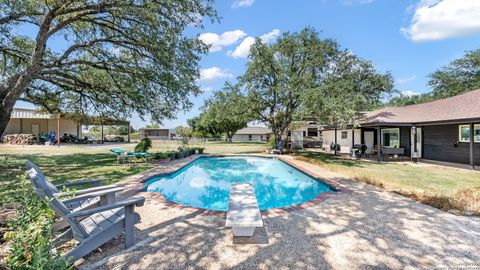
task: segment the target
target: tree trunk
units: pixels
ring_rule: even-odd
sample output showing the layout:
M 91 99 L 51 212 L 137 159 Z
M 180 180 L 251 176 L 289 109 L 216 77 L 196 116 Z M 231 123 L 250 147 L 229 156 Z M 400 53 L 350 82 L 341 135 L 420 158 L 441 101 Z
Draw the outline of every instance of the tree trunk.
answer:
M 2 137 L 6 129 L 11 116 L 11 115 L 15 101 L 11 102 L 5 102 L 5 100 L 3 100 L 0 104 L 0 137 Z

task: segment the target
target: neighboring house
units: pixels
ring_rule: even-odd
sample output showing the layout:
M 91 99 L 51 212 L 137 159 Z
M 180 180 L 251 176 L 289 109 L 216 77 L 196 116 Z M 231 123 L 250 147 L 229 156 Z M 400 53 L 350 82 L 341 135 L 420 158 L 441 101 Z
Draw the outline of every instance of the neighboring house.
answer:
M 159 128 L 143 128 L 139 130 L 139 132 L 140 138 L 144 138 L 147 137 L 153 140 L 170 140 L 175 139 L 176 134 L 175 129 Z
M 365 113 L 358 128 L 341 130 L 333 127 L 325 128 L 322 132 L 324 141 L 324 145 L 336 142 L 347 147 L 351 147 L 355 144 L 365 144 L 370 150 L 379 144 L 383 147 L 404 148 L 406 156 L 411 156 L 431 160 L 464 164 L 468 164 L 472 167 L 480 165 L 480 89 L 452 97 L 421 104 L 398 107 L 389 107 L 374 111 Z M 381 154 L 377 153 L 379 159 Z
M 233 142 L 267 142 L 273 134 L 271 130 L 267 128 L 259 127 L 248 127 L 241 129 L 236 132 L 232 139 Z
M 37 113 L 35 109 L 19 107 L 14 107 L 9 122 L 3 135 L 10 134 L 32 134 L 38 137 L 53 131 L 63 136 L 64 133 L 81 137 L 81 126 L 71 120 L 61 118 L 59 119 L 54 115 L 41 113 Z M 59 124 L 60 129 L 58 133 L 57 129 Z

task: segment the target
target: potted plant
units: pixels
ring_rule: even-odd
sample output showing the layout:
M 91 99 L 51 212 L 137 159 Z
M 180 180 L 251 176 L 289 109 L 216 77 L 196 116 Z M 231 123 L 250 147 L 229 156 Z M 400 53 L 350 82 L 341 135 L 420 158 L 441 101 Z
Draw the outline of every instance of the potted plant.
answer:
M 166 152 L 169 156 L 171 161 L 172 160 L 175 160 L 176 156 L 176 153 L 178 152 L 174 151 L 168 151 Z
M 185 149 L 182 147 L 178 147 L 176 155 L 176 159 L 178 159 L 186 157 L 185 153 Z
M 157 163 L 166 163 L 170 161 L 170 155 L 168 153 L 162 152 L 156 152 L 153 156 L 153 157 Z

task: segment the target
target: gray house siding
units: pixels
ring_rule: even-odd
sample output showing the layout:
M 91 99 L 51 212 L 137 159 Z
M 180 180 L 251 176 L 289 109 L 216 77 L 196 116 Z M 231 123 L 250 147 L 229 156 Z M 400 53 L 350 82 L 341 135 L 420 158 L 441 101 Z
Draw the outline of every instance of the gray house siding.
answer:
M 423 158 L 427 159 L 464 164 L 469 164 L 470 160 L 469 143 L 462 142 L 458 142 L 459 138 L 459 124 L 453 124 L 449 125 L 423 126 Z M 475 159 L 475 164 L 480 166 L 480 143 L 475 143 L 474 149 Z

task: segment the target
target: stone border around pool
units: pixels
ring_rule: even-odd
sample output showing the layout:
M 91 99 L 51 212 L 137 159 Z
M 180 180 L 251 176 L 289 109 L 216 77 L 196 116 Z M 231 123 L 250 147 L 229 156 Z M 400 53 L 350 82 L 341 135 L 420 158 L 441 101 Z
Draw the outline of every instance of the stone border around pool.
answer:
M 203 209 L 185 205 L 170 201 L 160 193 L 148 192 L 144 191 L 146 187 L 145 183 L 154 177 L 173 173 L 187 166 L 199 158 L 206 157 L 248 156 L 251 157 L 276 158 L 297 169 L 318 181 L 324 182 L 332 188 L 335 192 L 329 193 L 325 192 L 321 193 L 315 198 L 309 201 L 285 207 L 266 210 L 262 210 L 261 215 L 271 217 L 312 207 L 321 203 L 331 197 L 343 194 L 349 194 L 353 192 L 345 187 L 341 187 L 338 182 L 332 179 L 319 175 L 310 169 L 294 162 L 294 159 L 290 160 L 288 155 L 272 155 L 250 154 L 237 154 L 219 155 L 203 154 L 188 157 L 180 160 L 162 164 L 146 172 L 130 177 L 123 182 L 129 196 L 134 195 L 144 196 L 148 200 L 153 203 L 160 204 L 164 206 L 183 210 L 201 215 L 212 216 L 225 217 L 227 212 L 223 211 Z M 316 166 L 313 163 L 308 166 Z

